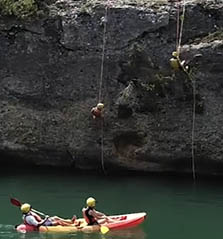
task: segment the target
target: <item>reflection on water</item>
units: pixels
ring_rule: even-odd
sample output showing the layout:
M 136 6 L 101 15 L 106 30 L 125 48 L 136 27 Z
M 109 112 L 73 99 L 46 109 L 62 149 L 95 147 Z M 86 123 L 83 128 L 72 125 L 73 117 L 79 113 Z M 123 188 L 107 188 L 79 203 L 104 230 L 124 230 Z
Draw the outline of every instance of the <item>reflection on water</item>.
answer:
M 106 236 L 105 234 L 105 238 L 116 239 L 136 239 L 134 238 L 140 239 L 144 239 L 145 237 L 145 233 L 140 226 L 138 227 L 133 228 L 129 229 L 126 229 L 118 231 L 119 230 L 110 231 Z
M 81 239 L 125 239 L 145 239 L 145 234 L 141 227 L 135 227 L 135 228 L 119 230 L 113 230 L 104 235 L 100 233 L 97 232 L 93 233 L 85 233 L 81 232 L 73 234 L 66 234 L 68 235 L 60 234 L 42 234 L 40 235 L 45 237 L 43 238 L 52 239 Z
M 42 233 L 42 234 L 37 232 L 21 233 L 16 232 L 13 225 L 1 225 L 0 223 L 0 238 L 3 239 L 11 239 L 15 238 L 20 239 L 137 239 L 145 239 L 146 237 L 144 232 L 140 226 L 138 227 L 128 229 L 118 230 L 113 230 L 104 235 L 100 233 L 85 233 L 81 232 L 69 234 L 58 233 L 56 234 L 46 234 Z

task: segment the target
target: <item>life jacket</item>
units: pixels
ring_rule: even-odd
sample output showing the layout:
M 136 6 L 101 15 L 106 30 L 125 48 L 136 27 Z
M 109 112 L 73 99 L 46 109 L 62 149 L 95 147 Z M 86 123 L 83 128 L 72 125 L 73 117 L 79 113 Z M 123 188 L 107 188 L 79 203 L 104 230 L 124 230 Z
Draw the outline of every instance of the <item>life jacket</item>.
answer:
M 95 218 L 91 215 L 90 216 L 89 211 L 93 210 L 93 208 L 91 207 L 86 207 L 88 208 L 83 208 L 82 210 L 84 219 L 85 219 L 89 226 L 90 225 L 97 225 L 99 224 Z
M 24 224 L 28 226 L 33 228 L 33 230 L 38 230 L 38 226 L 31 225 L 27 223 L 26 218 L 28 216 L 32 215 L 38 222 L 42 221 L 41 217 L 36 214 L 33 214 L 30 212 L 24 215 Z
M 178 71 L 180 69 L 180 65 L 178 59 L 174 58 L 171 58 L 170 60 L 170 64 L 173 69 L 173 70 Z
M 94 107 L 93 109 L 92 107 L 91 113 L 96 117 L 101 117 L 101 110 L 96 107 Z

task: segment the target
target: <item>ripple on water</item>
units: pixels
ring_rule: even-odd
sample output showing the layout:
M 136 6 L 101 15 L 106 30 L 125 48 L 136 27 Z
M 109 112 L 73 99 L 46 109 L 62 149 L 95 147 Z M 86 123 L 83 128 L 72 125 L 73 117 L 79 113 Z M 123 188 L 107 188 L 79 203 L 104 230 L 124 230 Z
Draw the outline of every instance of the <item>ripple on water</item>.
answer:
M 0 224 L 0 239 L 14 239 L 15 237 L 16 231 L 14 229 L 14 225 L 6 225 Z
M 12 229 L 14 232 L 14 225 L 8 225 L 0 224 L 0 233 L 1 233 L 5 231 L 10 231 L 11 233 Z

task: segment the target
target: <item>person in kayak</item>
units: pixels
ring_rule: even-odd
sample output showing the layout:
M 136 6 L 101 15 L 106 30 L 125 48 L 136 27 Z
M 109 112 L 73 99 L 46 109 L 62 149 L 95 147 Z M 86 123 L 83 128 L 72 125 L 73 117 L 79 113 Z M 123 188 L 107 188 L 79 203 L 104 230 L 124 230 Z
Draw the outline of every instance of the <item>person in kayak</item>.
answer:
M 21 206 L 21 210 L 23 214 L 23 216 L 22 217 L 25 225 L 33 226 L 33 227 L 37 228 L 40 226 L 55 226 L 59 225 L 64 226 L 69 226 L 73 225 L 78 226 L 78 225 L 80 223 L 76 222 L 76 216 L 72 216 L 74 217 L 70 220 L 71 219 L 64 219 L 56 216 L 52 217 L 49 217 L 48 215 L 43 219 L 36 213 L 31 210 L 32 208 L 30 204 L 26 203 L 25 203 Z
M 87 207 L 82 209 L 83 216 L 86 221 L 88 224 L 89 225 L 97 225 L 101 224 L 114 222 L 115 221 L 109 218 L 103 213 L 95 210 L 96 202 L 96 201 L 93 197 L 89 197 L 86 201 L 86 205 Z

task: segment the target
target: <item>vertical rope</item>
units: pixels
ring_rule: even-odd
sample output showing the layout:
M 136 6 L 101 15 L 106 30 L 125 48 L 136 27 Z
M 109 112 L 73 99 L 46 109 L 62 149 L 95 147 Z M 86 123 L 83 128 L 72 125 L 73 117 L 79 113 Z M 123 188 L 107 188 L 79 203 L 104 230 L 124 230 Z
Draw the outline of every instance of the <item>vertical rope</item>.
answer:
M 99 89 L 98 102 L 101 102 L 102 94 L 102 87 L 104 71 L 104 66 L 105 52 L 106 40 L 107 24 L 108 11 L 108 7 L 106 4 L 105 9 L 105 13 L 104 20 L 103 25 L 104 23 L 103 36 L 102 52 L 101 65 L 100 76 Z
M 108 1 L 105 7 L 105 12 L 103 22 L 104 27 L 103 31 L 103 35 L 102 52 L 101 63 L 100 76 L 99 89 L 98 102 L 101 102 L 102 98 L 102 88 L 104 72 L 104 66 L 105 56 L 106 38 L 107 29 L 108 13 L 108 6 L 109 2 Z M 103 125 L 104 123 L 102 118 L 101 121 L 101 163 L 102 169 L 105 175 L 104 158 L 104 134 Z
M 180 55 L 181 45 L 183 31 L 184 22 L 185 14 L 186 7 L 185 2 L 185 0 L 183 0 L 183 12 L 180 18 L 181 18 L 180 30 L 179 35 L 178 50 L 177 51 Z
M 192 77 L 192 75 L 188 70 L 183 67 L 182 68 L 183 70 L 187 75 L 191 82 L 193 91 L 193 98 L 192 115 L 192 124 L 191 141 L 191 153 L 192 159 L 191 157 L 192 165 L 192 172 L 194 183 L 196 179 L 195 159 L 194 144 L 195 133 L 195 129 L 196 111 L 196 90 L 195 77 Z
M 104 173 L 105 174 L 104 159 L 104 137 L 103 122 L 103 118 L 101 121 L 101 162 L 102 170 Z
M 193 112 L 192 123 L 192 134 L 191 138 L 192 142 L 191 141 L 192 145 L 192 149 L 191 147 L 192 155 L 192 168 L 193 178 L 194 182 L 196 180 L 195 165 L 195 161 L 194 144 L 194 140 L 195 130 L 195 126 L 196 110 L 196 85 L 195 78 L 192 78 L 194 79 L 190 79 L 192 80 L 193 92 L 193 110 L 192 114 Z
M 178 1 L 177 6 L 177 19 L 176 34 L 176 52 L 178 52 L 179 44 L 179 32 L 180 28 L 179 30 L 180 24 L 180 4 Z
M 192 159 L 191 157 L 192 165 L 192 172 L 194 183 L 196 180 L 196 176 L 195 159 L 195 152 L 194 147 L 195 129 L 196 111 L 196 84 L 195 77 L 192 77 L 191 73 L 189 73 L 183 66 L 183 70 L 187 75 L 191 82 L 193 91 L 193 98 L 192 115 L 192 124 L 191 141 L 191 153 Z
M 193 179 L 195 182 L 196 178 L 195 161 L 194 143 L 195 133 L 195 129 L 196 111 L 196 88 L 195 79 L 187 69 L 182 65 L 181 67 L 191 81 L 192 86 L 193 90 L 193 97 L 192 116 L 192 128 L 191 139 L 191 143 L 192 169 Z M 179 3 L 178 3 L 177 22 L 177 29 L 176 50 L 178 54 L 177 59 L 178 57 L 179 62 L 181 62 L 180 59 L 181 44 L 182 40 L 183 30 L 185 16 L 186 8 L 185 0 L 183 0 L 183 12 L 181 16 L 180 17 L 180 12 Z M 180 21 L 181 19 L 181 24 L 179 23 Z M 180 26 L 180 30 L 179 28 Z

